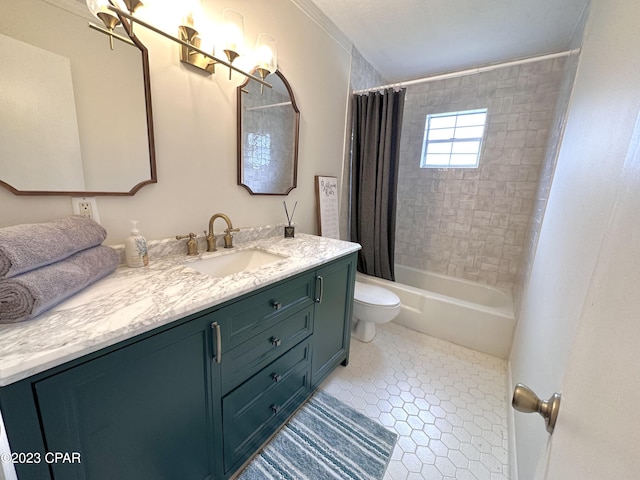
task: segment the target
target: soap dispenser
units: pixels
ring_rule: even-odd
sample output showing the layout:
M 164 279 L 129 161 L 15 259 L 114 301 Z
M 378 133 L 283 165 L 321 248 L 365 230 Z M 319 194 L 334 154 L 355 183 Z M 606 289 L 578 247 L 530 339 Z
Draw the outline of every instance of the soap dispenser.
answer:
M 128 267 L 142 267 L 148 265 L 148 255 L 146 239 L 141 235 L 137 227 L 138 221 L 133 220 L 131 223 L 132 224 L 131 235 L 125 240 L 125 262 Z

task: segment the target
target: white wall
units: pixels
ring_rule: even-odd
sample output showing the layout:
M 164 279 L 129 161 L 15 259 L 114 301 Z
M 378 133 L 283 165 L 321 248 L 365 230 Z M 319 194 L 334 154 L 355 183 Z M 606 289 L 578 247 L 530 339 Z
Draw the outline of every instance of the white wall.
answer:
M 564 136 L 560 150 L 554 178 L 529 281 L 525 288 L 520 316 L 511 357 L 512 382 L 526 383 L 542 398 L 547 398 L 555 391 L 561 392 L 568 364 L 578 369 L 577 359 L 586 352 L 572 353 L 576 331 L 597 343 L 598 329 L 583 330 L 583 317 L 592 307 L 589 291 L 593 287 L 595 266 L 607 258 L 600 248 L 610 228 L 609 223 L 619 191 L 624 182 L 624 166 L 640 105 L 640 86 L 637 74 L 640 70 L 640 55 L 636 49 L 638 37 L 636 19 L 640 17 L 640 4 L 633 2 L 609 2 L 594 0 L 586 32 Z M 518 475 L 521 480 L 536 478 L 535 471 L 541 476 L 546 466 L 546 448 L 549 437 L 540 418 L 536 415 L 515 414 L 517 449 Z M 613 327 L 614 317 L 600 317 L 604 330 Z M 557 462 L 575 466 L 577 457 L 569 455 Z M 547 478 L 570 478 L 565 475 L 551 475 Z M 596 475 L 588 478 L 623 478 Z M 597 414 L 610 415 L 610 410 Z M 563 420 L 561 406 L 559 423 Z M 576 473 L 575 478 L 587 478 Z
M 145 187 L 132 197 L 98 197 L 97 201 L 101 222 L 109 233 L 106 244 L 120 244 L 128 234 L 129 219 L 139 220 L 141 232 L 149 239 L 158 239 L 193 232 L 202 234 L 212 213 L 221 212 L 228 214 L 236 227 L 272 224 L 286 221 L 281 201 L 299 202 L 294 221 L 301 232 L 316 233 L 314 175 L 331 175 L 341 178 L 350 59 L 350 52 L 340 45 L 290 0 L 211 0 L 206 3 L 208 9 L 220 16 L 223 8 L 231 7 L 244 13 L 246 37 L 252 44 L 259 32 L 269 32 L 277 38 L 279 66 L 291 85 L 301 112 L 298 186 L 288 197 L 250 196 L 244 188 L 236 184 L 236 86 L 243 81 L 239 74 L 230 81 L 223 67 L 214 77 L 203 76 L 188 69 L 179 62 L 176 45 L 138 27 L 137 32 L 150 50 L 151 82 L 157 157 L 158 184 Z M 20 223 L 37 222 L 72 214 L 69 197 L 32 197 L 16 196 L 0 187 L 0 227 Z M 105 49 L 109 43 L 104 36 Z

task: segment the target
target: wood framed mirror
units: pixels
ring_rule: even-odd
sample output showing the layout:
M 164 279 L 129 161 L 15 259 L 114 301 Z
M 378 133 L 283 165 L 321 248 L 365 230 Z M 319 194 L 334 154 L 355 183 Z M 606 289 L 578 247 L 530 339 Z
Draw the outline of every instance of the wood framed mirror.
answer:
M 0 184 L 17 195 L 133 195 L 143 186 L 157 182 L 148 54 L 147 49 L 134 35 L 130 36 L 133 45 L 114 39 L 114 50 L 110 49 L 108 37 L 89 28 L 88 21 L 94 21 L 84 2 L 65 0 L 0 0 L 0 58 L 3 66 L 0 77 Z M 127 38 L 127 33 L 118 26 L 118 34 Z
M 246 188 L 251 195 L 286 195 L 297 186 L 297 173 L 300 111 L 297 107 L 292 89 L 282 72 L 278 70 L 266 77 L 266 81 L 271 84 L 273 88 L 263 87 L 258 83 L 249 80 L 239 87 L 237 93 L 237 142 L 238 184 Z

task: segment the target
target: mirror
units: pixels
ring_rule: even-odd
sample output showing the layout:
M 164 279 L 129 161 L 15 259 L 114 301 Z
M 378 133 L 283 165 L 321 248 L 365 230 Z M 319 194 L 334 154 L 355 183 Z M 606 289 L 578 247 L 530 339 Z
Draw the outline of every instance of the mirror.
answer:
M 156 174 L 147 49 L 133 36 L 133 45 L 115 39 L 113 52 L 109 45 L 109 37 L 89 28 L 88 21 L 97 22 L 90 14 L 83 0 L 0 0 L 2 14 L 0 18 L 0 119 L 0 184 L 17 195 L 133 195 L 144 185 L 156 182 Z M 128 36 L 119 26 L 116 30 L 123 38 Z
M 264 79 L 274 88 L 262 87 L 256 82 L 249 81 L 238 87 L 238 185 L 242 185 L 253 195 L 286 195 L 297 186 L 297 168 L 299 125 L 299 113 L 291 87 L 282 73 L 278 70 Z

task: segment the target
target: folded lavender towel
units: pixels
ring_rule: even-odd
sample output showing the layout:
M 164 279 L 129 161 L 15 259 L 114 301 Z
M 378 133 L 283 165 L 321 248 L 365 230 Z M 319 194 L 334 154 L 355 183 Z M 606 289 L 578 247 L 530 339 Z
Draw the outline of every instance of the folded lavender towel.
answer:
M 0 279 L 7 278 L 56 262 L 85 249 L 99 245 L 105 240 L 107 234 L 105 229 L 90 218 L 76 215 L 44 223 L 24 224 L 0 228 Z
M 0 323 L 14 323 L 32 318 L 107 275 L 115 270 L 119 263 L 120 257 L 117 251 L 108 246 L 100 245 L 79 252 L 63 260 L 28 272 L 9 279 L 0 280 Z

